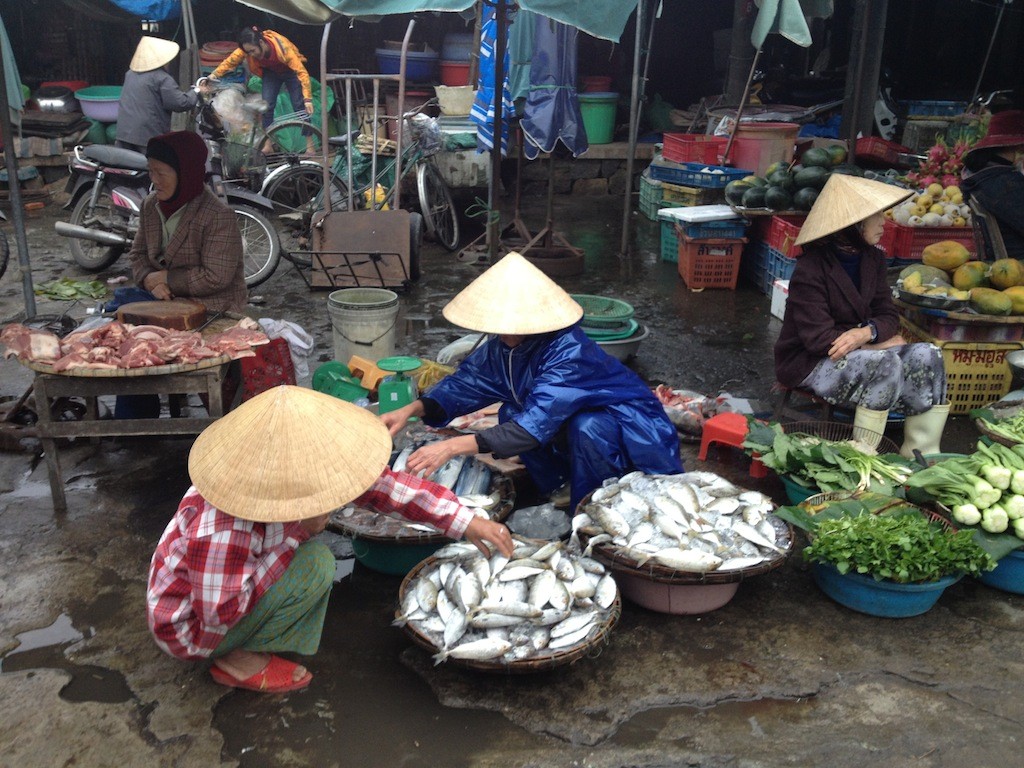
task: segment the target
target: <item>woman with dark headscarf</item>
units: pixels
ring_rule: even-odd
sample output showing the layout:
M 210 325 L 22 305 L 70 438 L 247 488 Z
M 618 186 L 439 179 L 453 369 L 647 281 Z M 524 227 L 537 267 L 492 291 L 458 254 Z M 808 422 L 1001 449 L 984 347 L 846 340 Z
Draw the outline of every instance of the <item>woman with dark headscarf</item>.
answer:
M 835 406 L 855 408 L 855 435 L 877 447 L 891 409 L 906 414 L 902 455 L 912 457 L 915 448 L 925 454 L 939 453 L 939 442 L 950 408 L 946 398 L 946 380 L 942 353 L 934 344 L 908 344 L 899 333 L 899 320 L 888 283 L 885 254 L 876 247 L 883 233 L 884 211 L 911 195 L 911 191 L 878 182 L 833 173 L 807 217 L 796 243 L 805 246 L 792 275 L 782 329 L 774 349 L 776 377 L 785 387 L 805 387 Z
M 202 303 L 211 311 L 242 312 L 247 302 L 247 291 L 244 279 L 242 242 L 235 215 L 205 184 L 207 150 L 205 142 L 196 133 L 181 131 L 157 136 L 148 142 L 146 154 L 154 190 L 143 203 L 140 228 L 130 252 L 133 275 L 138 285 L 153 294 L 156 299 L 188 298 Z
M 1024 157 L 1024 110 L 1009 110 L 992 116 L 985 137 L 976 143 L 964 156 L 966 171 L 961 190 L 968 199 L 973 199 L 997 220 L 1004 245 L 1006 258 L 1024 259 L 1024 175 L 1021 170 Z M 989 258 L 997 258 L 989 245 Z

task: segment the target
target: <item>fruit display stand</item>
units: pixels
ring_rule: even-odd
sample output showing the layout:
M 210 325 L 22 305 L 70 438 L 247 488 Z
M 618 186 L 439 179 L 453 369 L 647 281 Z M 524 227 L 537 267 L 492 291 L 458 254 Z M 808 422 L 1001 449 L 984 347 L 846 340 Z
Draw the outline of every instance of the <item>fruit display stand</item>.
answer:
M 1010 391 L 1012 382 L 1012 371 L 1006 358 L 1009 353 L 1024 348 L 1024 340 L 1000 342 L 950 341 L 941 339 L 918 326 L 901 313 L 906 303 L 898 302 L 897 306 L 901 309 L 900 332 L 908 343 L 922 342 L 935 344 L 942 351 L 947 380 L 947 397 L 951 405 L 950 413 L 954 415 L 966 414 L 972 409 L 984 406 L 1000 399 Z M 983 324 L 992 325 L 994 320 L 1002 320 L 1008 325 L 1024 323 L 1024 317 L 997 317 L 984 316 Z M 971 324 L 976 321 L 960 319 Z
M 885 223 L 885 233 L 882 238 L 892 243 L 891 250 L 887 251 L 891 257 L 901 261 L 921 261 L 924 249 L 929 245 L 943 241 L 951 240 L 961 244 L 974 257 L 976 250 L 973 227 L 969 226 L 934 227 L 918 227 L 902 225 L 888 218 Z
M 917 328 L 942 341 L 973 342 L 1014 342 L 1024 340 L 1024 318 L 1015 316 L 996 316 L 929 308 L 914 305 L 896 298 L 895 303 L 899 313 Z

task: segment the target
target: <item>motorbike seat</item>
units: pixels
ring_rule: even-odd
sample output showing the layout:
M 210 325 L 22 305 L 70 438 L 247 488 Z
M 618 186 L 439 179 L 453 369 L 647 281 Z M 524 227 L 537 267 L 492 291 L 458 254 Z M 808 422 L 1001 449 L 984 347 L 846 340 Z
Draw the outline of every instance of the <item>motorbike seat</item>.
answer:
M 133 150 L 103 145 L 90 145 L 83 148 L 82 155 L 103 165 L 139 171 L 148 171 L 147 156 Z
M 329 137 L 328 142 L 330 146 L 342 147 L 348 144 L 359 136 L 360 132 L 359 130 L 355 130 L 347 134 Z

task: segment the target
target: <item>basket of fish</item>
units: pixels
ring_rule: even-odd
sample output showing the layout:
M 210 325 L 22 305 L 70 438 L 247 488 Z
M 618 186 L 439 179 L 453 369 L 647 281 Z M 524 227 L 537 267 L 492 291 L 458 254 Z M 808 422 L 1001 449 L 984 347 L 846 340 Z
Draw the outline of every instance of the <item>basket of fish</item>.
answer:
M 432 654 L 436 665 L 445 661 L 474 670 L 512 674 L 531 673 L 566 665 L 595 654 L 607 640 L 621 613 L 621 602 L 616 583 L 603 564 L 585 556 L 562 541 L 545 542 L 514 537 L 515 549 L 511 560 L 498 552 L 487 558 L 472 544 L 458 543 L 447 545 L 409 571 L 401 585 L 395 622 L 417 645 Z
M 376 571 L 392 575 L 405 575 L 414 566 L 451 539 L 431 524 L 414 522 L 400 516 L 380 513 L 350 504 L 332 513 L 327 527 L 335 532 L 350 537 L 355 558 L 363 565 Z M 461 503 L 479 515 L 502 522 L 514 508 L 515 490 L 511 478 L 493 471 L 482 462 L 472 457 L 461 456 L 448 462 L 428 478 L 454 491 Z M 393 468 L 400 472 L 404 465 L 403 451 L 392 460 Z
M 584 552 L 610 567 L 624 596 L 648 609 L 671 613 L 702 613 L 722 607 L 734 596 L 741 581 L 780 567 L 793 548 L 794 534 L 791 526 L 773 514 L 774 505 L 768 496 L 739 487 L 711 472 L 694 472 L 677 475 L 647 475 L 636 471 L 618 479 L 609 480 L 582 500 L 572 524 L 572 540 L 580 540 L 585 546 Z

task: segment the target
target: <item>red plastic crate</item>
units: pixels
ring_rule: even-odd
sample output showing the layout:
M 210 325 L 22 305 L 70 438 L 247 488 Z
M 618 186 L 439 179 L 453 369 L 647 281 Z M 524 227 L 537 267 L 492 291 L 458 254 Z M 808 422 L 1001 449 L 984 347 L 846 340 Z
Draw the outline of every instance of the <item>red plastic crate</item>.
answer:
M 665 133 L 663 137 L 663 147 L 662 154 L 665 159 L 674 162 L 693 162 L 713 164 L 719 164 L 720 158 L 726 147 L 728 139 L 704 134 L 672 133 Z
M 901 225 L 892 220 L 887 219 L 885 223 L 885 232 L 881 245 L 884 249 L 887 243 L 891 243 L 891 248 L 885 249 L 890 257 L 906 260 L 921 260 L 924 248 L 931 244 L 946 240 L 953 240 L 963 245 L 974 258 L 977 251 L 972 226 L 948 227 L 916 227 Z
M 767 240 L 768 246 L 788 258 L 796 258 L 802 254 L 802 247 L 794 245 L 806 216 L 787 216 L 773 215 L 768 229 Z
M 894 142 L 877 137 L 866 137 L 857 139 L 855 147 L 855 157 L 857 161 L 866 162 L 871 162 L 884 165 L 894 165 L 899 163 L 899 155 L 912 152 L 909 148 Z
M 738 277 L 741 258 L 746 239 L 692 239 L 684 236 L 679 239 L 679 250 L 678 271 L 687 287 L 692 289 L 705 288 L 714 288 L 735 289 Z

